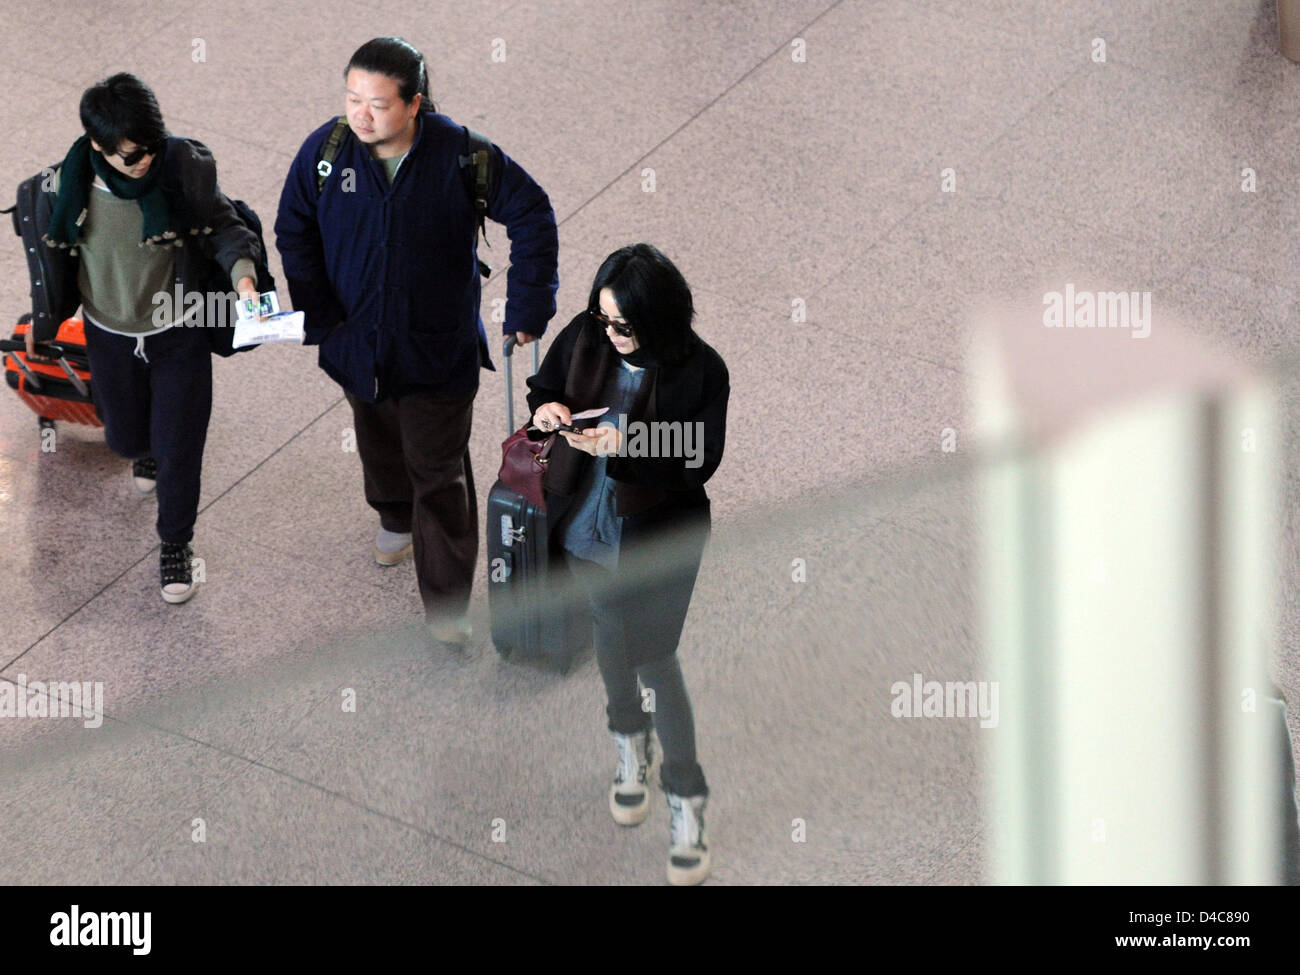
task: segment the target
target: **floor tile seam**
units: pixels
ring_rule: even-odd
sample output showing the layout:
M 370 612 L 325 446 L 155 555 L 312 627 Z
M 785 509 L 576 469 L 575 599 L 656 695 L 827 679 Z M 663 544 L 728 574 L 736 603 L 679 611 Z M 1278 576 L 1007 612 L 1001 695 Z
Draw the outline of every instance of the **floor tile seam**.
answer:
M 881 516 L 880 520 L 887 523 L 894 528 L 900 531 L 915 535 L 943 548 L 956 555 L 962 554 L 962 550 L 948 540 L 932 533 L 928 530 L 905 524 L 898 520 L 897 515 L 890 514 Z
M 1081 77 L 1090 66 L 1087 61 L 1067 73 L 1055 86 L 1026 105 L 1017 116 L 1005 125 L 1000 132 L 990 136 L 986 142 L 981 145 L 977 145 L 973 153 L 974 166 L 984 161 L 994 148 L 1018 130 L 1027 119 L 1039 112 L 1065 89 Z
M 198 515 L 202 515 L 225 497 L 308 431 L 341 404 L 347 401 L 341 393 L 316 415 L 259 461 L 249 470 L 238 478 L 205 504 L 198 509 Z
M 29 644 L 25 649 L 12 659 L 0 665 L 0 673 L 10 669 L 28 653 L 38 646 L 58 629 L 79 614 L 98 598 L 114 586 L 137 567 L 150 558 L 159 547 L 159 543 L 151 547 L 146 553 L 123 569 L 91 595 L 65 615 Z
M 927 458 L 888 468 L 878 468 L 852 477 L 848 482 L 838 481 L 818 484 L 794 497 L 741 510 L 725 521 L 727 532 L 715 531 L 718 555 L 728 554 L 737 548 L 748 549 L 745 540 L 764 533 L 765 528 L 781 517 L 782 531 L 793 531 L 803 534 L 819 531 L 841 519 L 856 524 L 861 521 L 864 507 L 876 508 L 913 499 L 921 492 L 971 483 L 983 471 L 997 465 L 1025 459 L 1029 455 L 1026 447 L 1008 446 L 1001 449 L 986 448 L 955 455 L 949 460 Z M 883 509 L 869 515 L 871 525 L 886 521 L 890 517 Z M 815 523 L 810 520 L 813 511 L 819 512 Z M 790 524 L 792 513 L 797 520 Z
M 890 340 L 875 338 L 864 339 L 860 333 L 845 332 L 829 324 L 810 320 L 806 324 L 844 339 L 867 346 L 876 352 L 881 352 L 894 358 L 914 360 L 943 371 L 952 373 L 959 377 L 968 377 L 972 375 L 965 369 L 915 353 L 895 344 Z
M 959 13 L 939 5 L 933 0 L 919 0 L 919 3 L 932 13 L 963 24 L 978 26 L 997 31 L 1011 37 L 1018 36 L 1018 32 L 1014 27 L 1009 27 L 1005 19 L 985 15 L 979 11 L 972 11 L 964 7 Z M 1074 51 L 1070 42 L 1062 39 L 1048 42 L 1064 54 Z M 906 0 L 898 0 L 898 2 L 906 4 Z M 1022 22 L 1016 21 L 1018 27 Z
M 561 220 L 557 220 L 557 225 L 562 225 L 575 217 L 633 171 L 641 163 L 647 160 L 749 78 L 763 66 L 786 50 L 788 42 L 783 40 L 772 52 L 754 64 L 739 77 L 691 115 L 684 122 L 635 160 L 620 173 Z M 835 0 L 792 36 L 801 36 L 811 27 L 830 13 L 844 4 L 848 0 Z
M 154 544 L 144 555 L 129 564 L 97 590 L 46 630 L 16 656 L 0 665 L 0 672 L 8 670 L 28 653 L 56 631 L 60 627 L 69 621 L 149 558 L 160 547 Z M 199 508 L 198 514 L 203 514 L 214 504 L 258 470 L 273 457 L 299 437 L 345 399 L 341 396 L 252 468 L 206 504 Z
M 205 532 L 221 536 L 242 546 L 252 545 L 300 565 L 318 569 L 325 573 L 333 573 L 335 569 L 296 552 L 292 552 L 257 538 L 249 537 L 241 532 L 213 525 L 204 527 Z M 345 578 L 351 583 L 365 585 L 381 594 L 385 594 L 389 592 L 385 585 L 375 581 L 373 576 L 368 578 L 359 570 L 354 573 L 348 570 Z M 376 571 L 383 572 L 395 567 L 381 568 L 375 565 Z M 374 565 L 373 558 L 369 564 Z
M 431 830 L 406 821 L 400 817 L 380 809 L 376 809 L 350 795 L 312 781 L 296 774 L 188 734 L 155 726 L 147 723 L 143 725 L 160 733 L 184 740 L 255 768 L 259 768 L 283 779 L 345 804 L 359 811 L 411 831 L 429 842 L 438 842 L 476 859 L 488 862 L 549 887 L 553 883 L 546 878 L 482 853 Z M 232 771 L 232 776 L 239 773 Z
M 956 851 L 946 858 L 949 863 L 962 855 L 974 845 L 983 841 L 984 837 L 984 831 L 983 827 L 977 827 L 972 836 Z M 937 879 L 949 869 L 947 863 L 935 868 L 925 879 L 923 886 L 935 885 Z M 974 878 L 977 884 L 981 880 L 986 879 L 978 873 Z
M 241 770 L 237 765 L 224 771 L 216 781 L 201 787 L 195 808 L 205 808 L 215 803 L 227 786 L 230 781 L 240 774 Z M 328 693 L 305 710 L 283 733 L 279 735 L 255 755 L 254 761 L 259 761 L 314 712 L 328 699 Z M 145 727 L 157 733 L 173 736 L 186 737 L 174 731 L 146 721 L 131 726 L 136 728 Z M 152 850 L 148 850 L 135 860 L 128 869 L 128 873 L 133 872 L 152 855 Z
M 249 137 L 246 133 L 233 133 L 214 126 L 209 122 L 198 122 L 179 113 L 168 113 L 167 120 L 170 127 L 182 132 L 190 131 L 194 128 L 202 128 L 215 134 L 229 139 L 233 142 L 258 150 L 264 154 L 278 157 L 283 161 L 286 178 L 293 161 L 296 157 L 296 151 L 288 151 Z M 228 165 L 222 167 L 223 179 L 223 186 L 229 169 Z M 266 168 L 264 155 L 260 160 L 262 170 Z M 238 197 L 245 195 L 237 191 L 233 196 Z M 310 132 L 304 134 L 304 140 Z
M 894 220 L 875 237 L 860 254 L 849 257 L 842 266 L 830 274 L 825 281 L 810 291 L 809 298 L 818 296 L 834 284 L 854 267 L 861 264 L 871 252 L 881 247 L 896 230 L 936 204 L 929 191 L 923 190 L 921 180 L 917 177 L 915 202 L 909 210 Z

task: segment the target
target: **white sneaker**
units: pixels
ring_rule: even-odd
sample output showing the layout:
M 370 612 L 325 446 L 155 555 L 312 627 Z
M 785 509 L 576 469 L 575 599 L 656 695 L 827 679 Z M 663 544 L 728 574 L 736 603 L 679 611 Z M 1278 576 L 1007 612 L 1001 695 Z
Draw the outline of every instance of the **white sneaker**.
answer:
M 658 753 L 657 742 L 651 729 L 630 735 L 611 733 L 619 750 L 619 761 L 614 780 L 609 792 L 609 807 L 614 820 L 621 826 L 637 826 L 647 818 L 649 811 L 649 791 L 648 782 Z
M 704 812 L 707 801 L 705 796 L 684 797 L 666 793 L 670 814 L 670 838 L 671 844 L 667 867 L 667 876 L 670 884 L 678 886 L 698 885 L 708 877 L 711 869 L 711 856 L 705 839 Z
M 411 533 L 398 533 L 387 531 L 381 527 L 375 538 L 373 555 L 376 563 L 382 566 L 393 566 L 399 564 L 413 552 L 413 537 Z
M 132 464 L 132 473 L 133 483 L 137 491 L 142 494 L 148 494 L 154 492 L 156 488 L 157 470 L 157 463 L 152 457 L 134 460 Z

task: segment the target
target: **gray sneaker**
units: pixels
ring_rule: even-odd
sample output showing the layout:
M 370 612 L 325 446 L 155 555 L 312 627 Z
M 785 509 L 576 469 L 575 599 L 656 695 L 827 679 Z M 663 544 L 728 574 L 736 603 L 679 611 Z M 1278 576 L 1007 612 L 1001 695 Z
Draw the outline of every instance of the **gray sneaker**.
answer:
M 375 538 L 373 554 L 377 564 L 387 567 L 397 565 L 410 556 L 413 550 L 413 537 L 411 533 L 398 533 L 387 531 L 381 527 Z

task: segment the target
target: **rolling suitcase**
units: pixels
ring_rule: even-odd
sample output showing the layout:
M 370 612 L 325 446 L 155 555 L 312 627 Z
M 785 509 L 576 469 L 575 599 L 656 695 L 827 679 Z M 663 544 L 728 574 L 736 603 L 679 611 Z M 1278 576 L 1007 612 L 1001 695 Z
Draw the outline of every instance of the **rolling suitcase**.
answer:
M 488 590 L 492 640 L 502 657 L 515 656 L 547 659 L 562 672 L 567 672 L 575 656 L 591 644 L 592 625 L 585 598 L 574 590 L 564 561 L 553 559 L 548 543 L 550 527 L 544 505 L 536 505 L 497 480 L 490 491 L 487 504 Z M 506 339 L 504 350 L 508 435 L 515 432 L 513 408 L 512 354 L 516 341 L 512 335 Z M 539 343 L 533 343 L 534 373 L 538 367 Z
M 60 325 L 54 343 L 36 345 L 37 355 L 29 360 L 25 351 L 25 336 L 30 326 L 30 315 L 23 315 L 10 340 L 0 340 L 0 354 L 3 358 L 6 383 L 36 415 L 41 429 L 52 427 L 56 419 L 96 427 L 103 426 L 93 404 L 83 322 L 72 317 Z

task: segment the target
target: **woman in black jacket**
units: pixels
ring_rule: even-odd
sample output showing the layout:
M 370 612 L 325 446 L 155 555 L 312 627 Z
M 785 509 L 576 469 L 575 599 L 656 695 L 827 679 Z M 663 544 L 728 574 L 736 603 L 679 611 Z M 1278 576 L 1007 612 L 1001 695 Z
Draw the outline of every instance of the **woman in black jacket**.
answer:
M 609 797 L 611 813 L 621 825 L 639 825 L 649 811 L 648 779 L 656 759 L 656 734 L 663 751 L 661 777 L 670 810 L 669 881 L 681 885 L 702 883 L 711 869 L 703 819 L 708 789 L 696 755 L 693 717 L 676 652 L 710 526 L 709 501 L 704 485 L 722 461 L 730 377 L 720 356 L 692 331 L 693 305 L 690 289 L 678 269 L 653 246 L 641 242 L 610 254 L 597 273 L 587 306 L 554 341 L 538 373 L 529 380 L 529 405 L 540 436 L 561 430 L 551 452 L 545 488 L 552 546 L 561 550 L 591 604 L 597 661 L 606 688 L 608 724 L 619 750 L 619 763 Z M 579 421 L 580 431 L 567 430 L 573 414 L 608 406 L 600 420 Z

